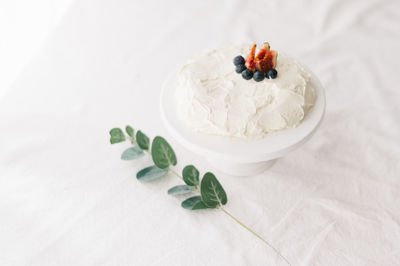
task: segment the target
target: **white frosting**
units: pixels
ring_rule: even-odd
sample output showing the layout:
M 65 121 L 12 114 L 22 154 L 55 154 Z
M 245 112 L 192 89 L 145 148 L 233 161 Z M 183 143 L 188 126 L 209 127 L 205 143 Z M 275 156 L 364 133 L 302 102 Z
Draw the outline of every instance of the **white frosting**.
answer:
M 188 63 L 182 67 L 177 76 L 176 96 L 178 113 L 186 124 L 191 128 L 202 133 L 234 137 L 248 138 L 261 137 L 269 133 L 298 126 L 307 112 L 313 105 L 315 96 L 314 90 L 310 85 L 310 75 L 293 59 L 278 52 L 277 67 L 278 77 L 274 79 L 265 79 L 259 83 L 253 80 L 244 80 L 241 75 L 236 73 L 233 63 L 233 58 L 238 55 L 247 56 L 250 45 L 226 47 L 222 49 L 204 51 L 190 59 Z

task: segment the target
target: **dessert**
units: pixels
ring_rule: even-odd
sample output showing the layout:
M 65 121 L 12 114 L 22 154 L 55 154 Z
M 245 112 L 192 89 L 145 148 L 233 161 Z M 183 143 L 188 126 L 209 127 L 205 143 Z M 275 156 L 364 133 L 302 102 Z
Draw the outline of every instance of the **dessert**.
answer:
M 271 50 L 269 43 L 264 43 L 256 56 L 256 44 L 224 47 L 225 48 L 204 51 L 196 55 L 185 64 L 178 72 L 176 83 L 176 92 L 177 110 L 179 115 L 187 126 L 198 132 L 229 137 L 250 138 L 262 137 L 270 133 L 298 126 L 313 105 L 315 97 L 315 93 L 310 83 L 310 74 L 297 62 L 292 58 L 284 54 Z

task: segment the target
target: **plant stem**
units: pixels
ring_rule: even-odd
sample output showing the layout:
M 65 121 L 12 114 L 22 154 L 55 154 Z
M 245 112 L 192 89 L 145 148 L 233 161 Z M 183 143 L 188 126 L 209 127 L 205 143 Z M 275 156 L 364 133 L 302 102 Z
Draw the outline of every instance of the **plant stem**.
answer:
M 217 207 L 219 209 L 240 225 L 259 239 L 263 242 L 279 255 L 289 266 L 291 266 L 290 262 L 275 248 L 266 240 L 261 236 L 255 232 L 253 230 L 238 219 L 229 212 L 223 208 L 221 202 L 220 203 Z M 172 173 L 177 177 L 183 181 L 183 177 L 179 174 L 177 173 L 173 167 L 168 167 L 168 171 Z M 130 138 L 132 144 L 137 145 L 137 140 L 133 137 L 129 137 L 129 140 Z M 150 144 L 148 150 L 144 150 L 144 153 L 145 152 L 151 156 L 151 155 Z M 194 190 L 200 193 L 200 189 L 197 185 Z
M 171 172 L 176 176 L 182 180 L 183 180 L 183 176 L 182 178 L 171 166 L 169 169 L 170 173 Z
M 225 209 L 223 208 L 221 204 L 217 207 L 217 208 L 234 220 L 236 222 L 247 230 L 258 238 L 266 244 L 280 256 L 287 264 L 291 266 L 290 262 L 275 248 L 267 241 L 265 239 L 250 228 L 247 226 L 245 224 L 235 217 Z M 172 167 L 168 169 L 179 178 L 183 180 L 183 178 L 184 177 L 180 176 Z M 200 193 L 199 189 L 197 187 L 196 191 L 197 191 Z
M 216 207 L 218 208 L 227 215 L 240 225 L 243 227 L 262 241 L 266 244 L 278 254 L 288 265 L 291 265 L 289 261 L 275 248 L 267 241 L 265 239 L 250 228 L 247 226 L 242 222 L 221 206 Z
M 219 209 L 244 228 L 262 241 L 278 254 L 289 266 L 291 266 L 290 262 L 274 247 L 267 241 L 261 236 L 251 229 L 225 209 L 223 208 L 221 204 L 220 205 L 216 207 Z M 174 168 L 170 167 L 169 166 L 168 170 L 181 180 L 183 180 L 183 177 L 174 170 Z M 135 139 L 131 137 L 131 141 L 135 143 L 132 144 L 138 145 Z M 151 156 L 150 146 L 148 151 L 144 150 L 146 152 Z M 200 191 L 198 187 L 194 190 L 200 193 Z

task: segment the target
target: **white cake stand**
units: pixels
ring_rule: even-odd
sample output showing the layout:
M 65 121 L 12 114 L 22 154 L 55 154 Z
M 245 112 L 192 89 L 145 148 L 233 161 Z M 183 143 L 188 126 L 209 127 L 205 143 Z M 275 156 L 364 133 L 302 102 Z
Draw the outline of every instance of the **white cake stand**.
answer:
M 177 114 L 176 109 L 175 90 L 176 72 L 169 76 L 162 88 L 160 105 L 162 118 L 168 130 L 175 139 L 190 150 L 205 157 L 212 166 L 225 173 L 236 176 L 248 176 L 257 174 L 264 171 L 273 165 L 276 160 L 281 157 L 298 148 L 308 140 L 315 133 L 323 118 L 325 111 L 325 96 L 324 89 L 317 77 L 307 68 L 304 68 L 311 74 L 311 84 L 315 89 L 316 95 L 315 104 L 297 128 L 289 129 L 270 134 L 261 139 L 247 140 L 210 135 L 196 132 L 187 127 Z

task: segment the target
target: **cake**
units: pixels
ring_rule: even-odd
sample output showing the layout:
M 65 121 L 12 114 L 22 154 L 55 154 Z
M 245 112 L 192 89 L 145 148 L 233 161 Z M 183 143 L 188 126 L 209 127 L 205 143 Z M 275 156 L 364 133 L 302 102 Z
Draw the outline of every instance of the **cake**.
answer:
M 269 51 L 269 45 L 264 44 L 258 55 L 254 59 L 255 45 L 238 45 L 203 51 L 192 57 L 177 73 L 176 86 L 176 93 L 177 113 L 187 126 L 195 131 L 207 134 L 241 138 L 259 138 L 274 132 L 296 127 L 300 124 L 314 103 L 316 93 L 310 83 L 311 75 L 294 59 L 284 54 L 273 51 Z M 232 60 L 238 56 L 248 54 L 245 65 L 240 62 L 233 62 L 237 65 L 236 70 Z M 261 57 L 267 58 L 267 55 L 274 58 L 267 62 L 257 61 Z M 266 46 L 268 54 L 262 52 Z M 258 62 L 256 67 L 254 60 Z M 266 66 L 264 70 L 262 63 Z

